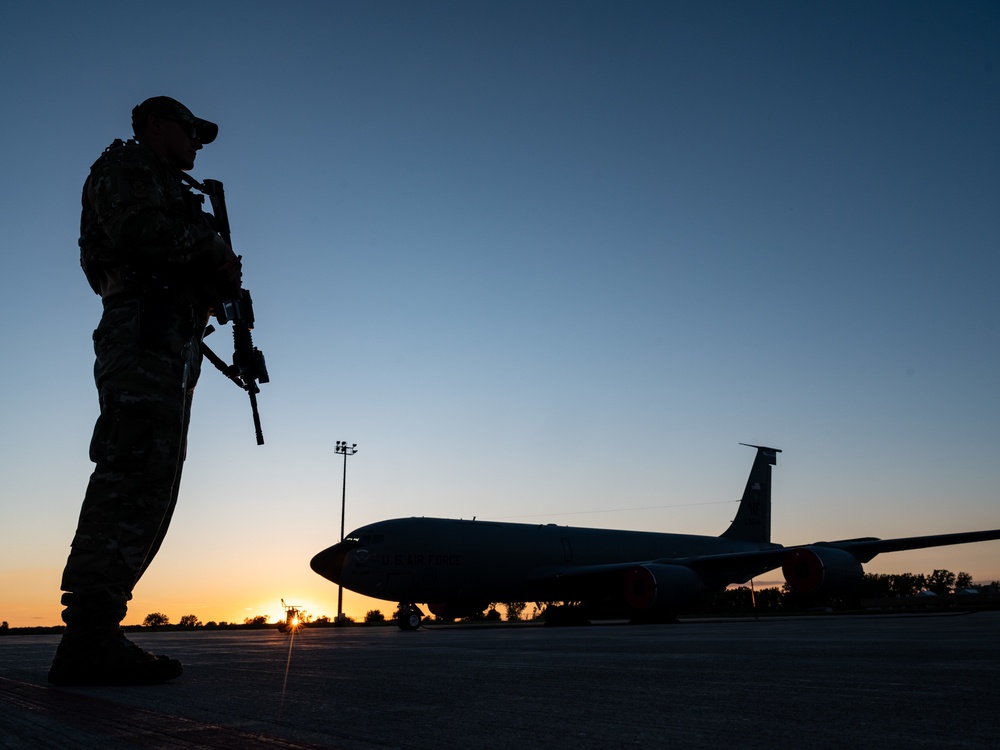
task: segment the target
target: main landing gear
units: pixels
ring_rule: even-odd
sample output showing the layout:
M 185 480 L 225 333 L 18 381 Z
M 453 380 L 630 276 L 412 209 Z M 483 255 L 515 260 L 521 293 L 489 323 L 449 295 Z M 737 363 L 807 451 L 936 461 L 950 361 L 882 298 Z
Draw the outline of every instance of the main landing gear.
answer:
M 398 610 L 398 616 L 397 623 L 399 628 L 404 631 L 416 631 L 420 626 L 422 621 L 423 613 L 415 604 L 400 603 Z

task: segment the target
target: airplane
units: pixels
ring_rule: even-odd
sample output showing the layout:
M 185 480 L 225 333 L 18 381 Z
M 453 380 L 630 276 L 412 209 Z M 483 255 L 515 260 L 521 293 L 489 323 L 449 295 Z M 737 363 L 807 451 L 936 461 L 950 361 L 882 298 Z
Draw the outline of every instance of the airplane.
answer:
M 1000 529 L 881 540 L 869 537 L 785 547 L 771 542 L 771 475 L 780 449 L 741 443 L 757 450 L 737 513 L 727 530 L 718 537 L 504 522 L 417 517 L 387 520 L 365 525 L 312 558 L 310 566 L 318 574 L 359 594 L 400 603 L 398 623 L 402 630 L 417 630 L 424 615 L 417 605 L 424 602 L 432 613 L 448 620 L 481 612 L 492 602 L 578 602 L 592 607 L 615 608 L 637 621 L 669 620 L 679 608 L 708 592 L 719 591 L 780 567 L 791 591 L 805 593 L 847 591 L 862 580 L 863 565 L 881 553 L 1000 539 Z

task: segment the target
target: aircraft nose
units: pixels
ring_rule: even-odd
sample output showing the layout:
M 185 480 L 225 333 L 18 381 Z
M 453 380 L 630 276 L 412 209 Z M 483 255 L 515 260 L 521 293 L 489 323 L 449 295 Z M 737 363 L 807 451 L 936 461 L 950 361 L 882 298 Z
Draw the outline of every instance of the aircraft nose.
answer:
M 314 572 L 335 583 L 339 583 L 347 553 L 358 544 L 351 542 L 340 542 L 316 554 L 310 561 L 310 566 Z

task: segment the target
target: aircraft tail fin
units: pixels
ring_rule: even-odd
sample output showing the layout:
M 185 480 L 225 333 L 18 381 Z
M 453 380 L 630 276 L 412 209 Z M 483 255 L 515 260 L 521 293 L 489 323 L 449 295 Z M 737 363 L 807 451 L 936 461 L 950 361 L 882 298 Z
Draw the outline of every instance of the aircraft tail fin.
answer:
M 780 450 L 772 448 L 740 443 L 757 449 L 757 453 L 749 475 L 745 490 L 735 518 L 729 528 L 720 536 L 732 540 L 765 543 L 770 543 L 771 527 L 771 467 L 776 464 L 776 457 Z

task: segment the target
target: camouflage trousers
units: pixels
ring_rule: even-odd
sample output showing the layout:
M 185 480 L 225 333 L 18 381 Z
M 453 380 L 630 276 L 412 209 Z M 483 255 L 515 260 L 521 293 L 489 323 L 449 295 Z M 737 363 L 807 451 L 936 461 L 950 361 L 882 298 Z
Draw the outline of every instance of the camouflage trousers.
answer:
M 90 446 L 90 458 L 96 465 L 89 482 L 62 581 L 63 620 L 69 625 L 122 621 L 134 587 L 161 546 L 176 504 L 185 454 L 193 390 L 200 374 L 201 356 L 199 345 L 205 321 L 196 321 L 188 308 L 157 303 L 154 313 L 136 299 L 113 304 L 108 303 L 94 337 L 96 382 L 101 408 Z

